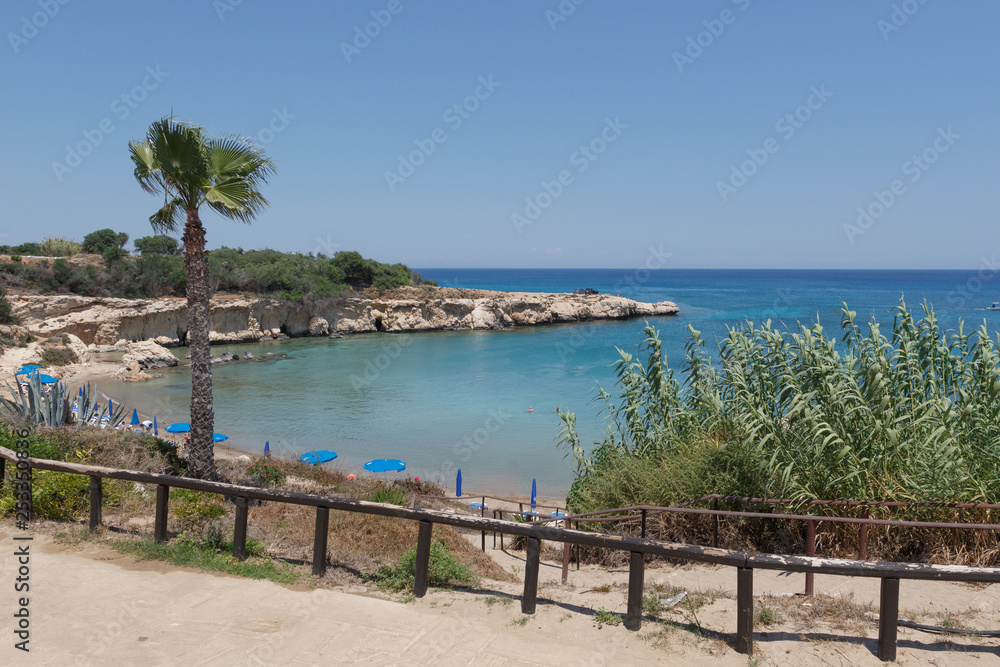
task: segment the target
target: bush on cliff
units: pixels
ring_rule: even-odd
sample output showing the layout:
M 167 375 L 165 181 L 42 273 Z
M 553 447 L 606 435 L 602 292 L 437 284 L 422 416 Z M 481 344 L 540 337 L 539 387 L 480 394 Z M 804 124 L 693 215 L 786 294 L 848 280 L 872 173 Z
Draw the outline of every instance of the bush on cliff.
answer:
M 6 290 L 0 285 L 0 324 L 20 324 L 19 318 L 12 314 L 12 306 L 6 297 Z
M 180 249 L 177 240 L 167 235 L 154 235 L 136 239 L 134 242 L 136 249 L 143 255 L 176 255 L 180 254 Z
M 82 246 L 85 252 L 97 254 L 102 254 L 110 248 L 123 248 L 128 239 L 128 234 L 121 232 L 116 232 L 109 228 L 99 230 L 95 231 L 85 236 Z
M 335 296 L 351 286 L 362 287 L 372 286 L 382 291 L 410 284 L 410 270 L 403 264 L 390 265 L 363 258 L 357 253 L 338 253 L 332 259 L 321 255 L 307 255 L 266 250 L 245 250 L 223 247 L 209 252 L 210 285 L 213 292 L 259 294 L 297 300 Z M 132 257 L 117 245 L 105 250 L 102 265 L 73 263 L 61 258 L 50 264 L 46 261 L 29 264 L 21 262 L 0 262 L 0 283 L 10 288 L 39 293 L 71 293 L 84 296 L 138 298 L 152 298 L 166 296 L 185 296 L 186 280 L 183 269 L 183 257 L 142 244 L 146 250 L 138 257 Z M 348 270 L 354 278 L 348 280 Z

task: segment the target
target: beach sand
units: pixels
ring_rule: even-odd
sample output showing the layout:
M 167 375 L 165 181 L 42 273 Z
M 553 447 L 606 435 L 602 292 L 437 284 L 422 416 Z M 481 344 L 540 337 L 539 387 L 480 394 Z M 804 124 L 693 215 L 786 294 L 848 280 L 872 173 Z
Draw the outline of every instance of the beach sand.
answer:
M 746 666 L 749 658 L 732 650 L 735 631 L 735 575 L 732 568 L 701 566 L 648 567 L 646 582 L 711 593 L 713 600 L 697 610 L 697 621 L 710 635 L 706 638 L 694 633 L 692 613 L 677 608 L 660 613 L 662 623 L 646 619 L 639 633 L 595 621 L 595 610 L 624 613 L 628 573 L 623 570 L 571 569 L 568 585 L 559 585 L 560 570 L 554 562 L 542 563 L 537 614 L 524 617 L 519 608 L 521 584 L 484 581 L 477 590 L 430 589 L 424 598 L 403 603 L 358 586 L 315 588 L 209 574 L 156 561 L 136 562 L 99 543 L 61 544 L 38 532 L 31 544 L 31 654 L 21 654 L 9 640 L 0 645 L 1 664 L 154 665 L 179 664 L 220 665 L 249 664 L 579 665 L 662 664 Z M 845 627 L 831 617 L 805 622 L 787 617 L 770 627 L 756 626 L 754 664 L 793 667 L 817 665 L 876 665 L 877 625 L 873 617 Z M 1000 585 L 982 586 L 906 581 L 901 588 L 901 618 L 930 613 L 953 614 L 962 623 L 992 629 L 1000 627 Z M 935 635 L 900 627 L 897 665 L 994 665 L 1000 655 L 998 639 Z M 760 571 L 754 575 L 758 605 L 779 601 L 803 609 L 821 599 L 789 596 L 802 590 L 802 575 Z M 866 602 L 878 602 L 878 580 L 816 576 L 816 592 Z M 486 551 L 514 573 L 523 574 L 523 553 L 492 551 Z M 12 548 L 4 548 L 0 563 L 3 578 L 13 582 L 17 565 Z M 9 521 L 0 524 L 0 540 L 9 547 L 15 530 Z M 16 608 L 13 590 L 0 595 L 5 609 Z

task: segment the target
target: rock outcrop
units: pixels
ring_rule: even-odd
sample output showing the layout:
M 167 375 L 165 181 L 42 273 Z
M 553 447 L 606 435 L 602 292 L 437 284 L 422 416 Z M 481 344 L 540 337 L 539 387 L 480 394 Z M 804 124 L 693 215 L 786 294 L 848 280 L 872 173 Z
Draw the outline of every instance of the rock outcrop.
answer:
M 119 376 L 129 373 L 138 373 L 145 370 L 176 366 L 180 362 L 169 350 L 155 342 L 147 341 L 134 342 L 128 343 L 122 359 L 122 365 L 118 372 Z
M 590 295 L 498 292 L 425 287 L 397 289 L 392 298 L 343 297 L 308 303 L 263 298 L 223 296 L 213 299 L 210 312 L 211 342 L 244 342 L 300 336 L 320 336 L 366 332 L 401 332 L 449 329 L 501 329 L 509 327 L 602 319 L 619 319 L 677 314 L 679 308 L 671 302 L 645 303 L 610 295 Z M 173 297 L 138 300 L 57 295 L 9 297 L 15 314 L 31 329 L 46 336 L 69 332 L 94 349 L 125 346 L 131 341 L 151 341 L 159 346 L 184 345 L 188 334 L 186 299 Z

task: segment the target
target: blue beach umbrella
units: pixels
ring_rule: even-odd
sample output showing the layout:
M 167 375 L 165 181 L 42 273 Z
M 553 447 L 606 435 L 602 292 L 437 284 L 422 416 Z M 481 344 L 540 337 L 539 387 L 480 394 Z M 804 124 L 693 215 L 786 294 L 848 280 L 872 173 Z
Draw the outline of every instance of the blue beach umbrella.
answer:
M 27 377 L 28 381 L 29 380 L 39 379 L 42 384 L 56 384 L 59 382 L 58 379 L 53 377 L 46 374 L 43 374 L 37 371 L 32 371 Z
M 332 460 L 337 457 L 337 453 L 326 450 L 318 450 L 305 453 L 299 457 L 301 461 L 310 465 L 318 465 Z
M 534 511 L 536 507 L 536 499 L 537 495 L 536 486 L 536 481 L 534 478 L 532 484 L 531 499 L 531 503 L 532 511 Z
M 134 409 L 133 412 L 132 419 L 130 425 L 133 426 L 138 426 L 140 423 L 137 412 L 137 409 Z
M 185 422 L 181 422 L 168 425 L 165 430 L 169 433 L 187 433 L 191 431 L 190 423 Z M 155 427 L 155 421 L 154 424 Z
M 41 369 L 44 367 L 38 365 L 30 364 L 22 367 L 15 371 L 15 375 L 19 375 L 28 374 Z
M 153 424 L 153 428 L 154 436 L 158 438 L 158 431 L 157 418 L 155 414 L 154 417 Z
M 456 497 L 462 497 L 462 476 L 461 469 L 458 469 L 457 473 L 456 486 Z
M 109 418 L 113 417 L 113 403 L 111 399 L 109 399 L 108 404 L 108 416 Z
M 228 436 L 218 433 L 213 433 L 213 442 L 220 442 L 224 441 L 228 439 Z
M 373 472 L 379 472 L 400 471 L 405 470 L 406 464 L 398 459 L 375 459 L 364 464 L 364 469 Z
M 270 456 L 269 441 L 266 441 L 265 444 L 264 449 L 264 453 L 265 457 L 269 458 Z

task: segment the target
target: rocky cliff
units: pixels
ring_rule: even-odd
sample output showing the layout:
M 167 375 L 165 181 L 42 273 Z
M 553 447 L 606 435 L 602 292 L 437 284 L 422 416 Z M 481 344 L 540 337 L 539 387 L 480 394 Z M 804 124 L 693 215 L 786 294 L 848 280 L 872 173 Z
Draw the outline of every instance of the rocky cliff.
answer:
M 339 333 L 424 331 L 447 329 L 499 329 L 516 326 L 604 319 L 619 319 L 677 314 L 678 307 L 670 302 L 650 304 L 610 295 L 588 295 L 498 292 L 423 287 L 400 289 L 385 297 L 346 296 L 306 303 L 266 298 L 222 296 L 213 299 L 210 311 L 212 342 L 248 342 L 282 336 L 321 336 Z M 21 318 L 23 325 L 41 334 L 69 333 L 94 346 L 120 346 L 131 341 L 151 340 L 166 346 L 185 344 L 187 332 L 187 310 L 184 298 L 137 299 L 96 298 L 71 295 L 10 296 L 14 313 Z

